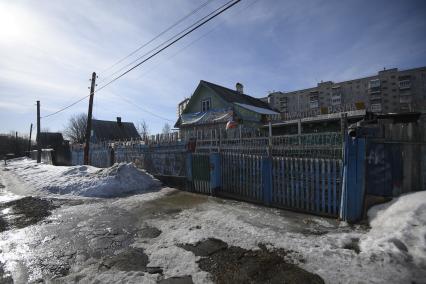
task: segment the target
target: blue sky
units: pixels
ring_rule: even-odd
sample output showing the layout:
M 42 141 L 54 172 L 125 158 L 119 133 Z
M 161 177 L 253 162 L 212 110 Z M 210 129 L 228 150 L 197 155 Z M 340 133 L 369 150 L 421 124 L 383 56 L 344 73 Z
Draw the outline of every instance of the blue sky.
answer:
M 256 0 L 242 0 L 239 4 L 155 58 L 116 82 L 95 94 L 94 116 L 99 119 L 113 120 L 120 115 L 124 121 L 147 122 L 152 134 L 160 132 L 166 120 L 150 115 L 146 110 L 174 121 L 178 102 L 192 94 L 201 79 L 233 88 L 236 82 L 243 82 L 246 93 L 256 97 L 264 97 L 271 90 L 289 91 L 313 86 L 321 80 L 338 81 L 371 75 L 384 67 L 406 69 L 426 65 L 426 1 L 384 1 Z M 30 1 L 0 0 L 0 134 L 16 130 L 23 134 L 28 133 L 30 123 L 36 121 L 36 99 L 41 101 L 42 115 L 46 115 L 88 94 L 89 79 L 93 71 L 98 72 L 100 81 L 109 74 L 103 70 L 153 37 L 204 2 L 192 0 L 152 0 L 128 1 L 96 0 L 52 1 L 48 0 Z M 42 120 L 42 129 L 61 132 L 71 115 L 87 111 L 87 100 L 59 114 Z M 146 51 L 226 1 L 222 0 L 211 0 L 204 9 L 142 51 Z

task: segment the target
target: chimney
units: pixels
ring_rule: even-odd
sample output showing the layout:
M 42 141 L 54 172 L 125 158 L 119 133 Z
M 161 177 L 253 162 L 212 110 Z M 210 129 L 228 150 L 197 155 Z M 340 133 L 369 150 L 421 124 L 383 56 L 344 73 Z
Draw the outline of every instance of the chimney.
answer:
M 120 127 L 122 125 L 121 118 L 122 117 L 117 117 L 116 119 L 117 121 L 117 123 Z
M 236 91 L 241 94 L 245 93 L 244 92 L 243 90 L 243 86 L 242 84 L 238 82 L 237 84 L 236 82 Z

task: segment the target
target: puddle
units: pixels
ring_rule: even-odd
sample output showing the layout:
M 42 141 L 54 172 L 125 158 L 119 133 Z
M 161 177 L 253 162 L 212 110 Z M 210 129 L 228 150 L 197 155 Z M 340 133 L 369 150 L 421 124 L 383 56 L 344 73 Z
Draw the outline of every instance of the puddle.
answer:
M 229 246 L 223 241 L 216 239 L 209 239 L 192 245 L 187 243 L 179 246 L 183 248 L 194 253 L 194 254 L 202 257 L 198 262 L 200 269 L 211 274 L 212 280 L 216 283 L 324 283 L 322 278 L 303 269 L 292 263 L 287 262 L 283 259 L 287 253 L 284 249 L 271 251 L 267 250 L 265 246 L 260 244 L 260 250 L 246 250 L 242 248 L 233 246 Z
M 148 256 L 145 254 L 143 249 L 139 248 L 130 248 L 130 249 L 119 254 L 114 256 L 109 257 L 102 261 L 100 265 L 100 269 L 114 269 L 122 271 L 146 271 L 148 267 L 146 267 L 149 262 Z
M 59 206 L 53 204 L 52 201 L 44 199 L 32 197 L 25 197 L 20 199 L 7 202 L 0 205 L 0 209 L 2 210 L 2 213 L 7 213 L 0 217 L 0 231 L 6 230 L 10 227 L 15 228 L 23 228 L 37 223 L 42 220 L 51 215 L 52 210 Z
M 342 247 L 345 249 L 353 250 L 354 251 L 358 254 L 360 253 L 359 240 L 359 238 L 351 238 L 349 243 L 347 243 Z
M 150 239 L 158 237 L 162 232 L 162 231 L 154 227 L 144 227 L 146 228 L 142 228 L 138 233 L 138 235 L 141 239 L 142 238 Z
M 196 243 L 195 245 L 187 244 L 180 245 L 180 247 L 188 251 L 194 252 L 193 253 L 197 256 L 209 256 L 212 254 L 224 249 L 228 248 L 228 244 L 218 239 L 213 238 L 209 238 L 201 242 Z
M 139 216 L 144 219 L 149 218 L 158 218 L 166 216 L 174 215 L 178 214 L 184 210 L 196 207 L 200 204 L 207 202 L 208 198 L 207 196 L 178 191 L 174 191 L 162 197 L 154 200 L 145 202 L 136 208 L 135 208 L 135 215 Z

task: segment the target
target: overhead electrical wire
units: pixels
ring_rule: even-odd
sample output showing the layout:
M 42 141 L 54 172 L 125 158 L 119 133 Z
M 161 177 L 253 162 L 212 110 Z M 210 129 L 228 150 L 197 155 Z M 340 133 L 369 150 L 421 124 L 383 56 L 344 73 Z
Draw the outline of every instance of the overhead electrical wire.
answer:
M 174 41 L 174 39 L 178 38 L 183 34 L 190 30 L 195 26 L 196 26 L 200 23 L 228 5 L 235 0 L 232 0 L 228 2 L 217 8 L 211 12 L 190 25 L 178 33 L 161 43 L 156 46 L 147 52 L 141 55 L 132 61 L 125 65 L 121 67 L 117 70 L 112 73 L 102 80 L 99 82 L 103 82 L 110 78 L 119 73 L 126 68 L 134 64 L 146 56 L 154 52 L 158 49 L 167 44 Z
M 107 83 L 103 85 L 94 92 L 95 93 L 106 87 L 130 72 L 149 60 L 166 49 L 205 24 L 224 12 L 235 5 L 242 0 L 231 0 L 213 11 L 185 29 L 161 44 L 154 49 L 151 50 L 148 54 L 173 39 L 170 43 L 158 50 L 151 55 L 127 70 Z M 40 118 L 46 118 L 57 114 L 71 107 L 87 98 L 91 95 L 89 94 L 70 104 L 54 112 Z M 171 121 L 171 120 L 152 114 L 157 117 Z M 181 35 L 180 36 L 176 38 L 177 35 Z M 149 113 L 151 112 L 144 110 Z M 138 58 L 137 60 L 142 59 Z
M 181 53 L 182 52 L 196 43 L 204 38 L 211 33 L 220 26 L 225 23 L 225 21 L 221 21 L 212 28 L 203 34 L 187 44 L 182 47 L 176 52 L 170 55 L 169 57 L 162 61 L 157 64 L 145 72 L 141 74 L 142 75 L 136 79 L 138 79 L 142 77 L 147 75 L 156 69 L 162 64 L 170 60 Z M 239 10 L 235 13 L 232 15 L 236 15 L 244 11 L 250 7 L 258 1 L 259 0 L 253 0 L 252 2 L 247 5 L 243 8 Z
M 172 120 L 167 118 L 154 113 L 144 108 L 133 102 L 133 101 L 122 96 L 120 96 L 121 99 L 135 107 L 140 109 L 145 112 L 153 116 L 163 120 L 171 122 L 175 122 L 175 120 Z
M 120 59 L 108 67 L 100 71 L 101 74 L 109 70 L 119 64 L 139 51 L 143 48 L 151 43 L 181 23 L 188 18 L 196 13 L 207 5 L 214 0 L 208 0 L 202 4 L 183 17 L 181 18 L 173 24 L 165 29 L 157 35 L 148 41 L 144 43 L 137 48 L 133 51 L 124 57 Z
M 42 118 L 46 118 L 52 116 L 65 110 L 69 108 L 82 101 L 90 96 L 90 95 L 91 94 L 87 95 L 72 103 L 71 104 L 64 107 L 56 111 L 45 116 L 39 117 Z
M 171 42 L 154 53 L 140 62 L 124 72 L 107 83 L 98 88 L 96 91 L 97 92 L 101 90 L 107 86 L 111 84 L 122 77 L 138 67 L 152 58 L 166 49 L 186 36 L 199 28 L 208 22 L 224 12 L 235 5 L 241 1 L 242 0 L 238 0 L 234 1 L 230 1 L 228 2 L 223 6 L 227 5 L 229 5 L 212 15 L 182 35 L 175 39 Z

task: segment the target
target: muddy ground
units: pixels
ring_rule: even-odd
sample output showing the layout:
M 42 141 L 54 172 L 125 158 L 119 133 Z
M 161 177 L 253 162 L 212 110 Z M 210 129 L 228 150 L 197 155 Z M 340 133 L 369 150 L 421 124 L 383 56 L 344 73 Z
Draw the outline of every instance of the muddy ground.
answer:
M 158 199 L 148 202 L 142 207 L 137 207 L 132 214 L 128 215 L 125 222 L 117 217 L 126 214 L 120 211 L 109 212 L 108 216 L 96 216 L 90 226 L 91 230 L 85 229 L 84 236 L 79 232 L 74 232 L 74 238 L 62 240 L 67 234 L 76 228 L 66 227 L 51 231 L 49 241 L 53 247 L 49 259 L 43 258 L 35 259 L 32 263 L 40 268 L 42 275 L 34 281 L 56 280 L 68 282 L 78 281 L 80 276 L 68 276 L 72 271 L 72 267 L 82 259 L 97 259 L 98 272 L 109 271 L 130 271 L 143 275 L 148 274 L 157 275 L 157 283 L 193 283 L 192 276 L 166 277 L 163 272 L 163 267 L 157 267 L 149 266 L 150 259 L 143 248 L 132 247 L 135 238 L 150 240 L 160 236 L 163 232 L 154 226 L 144 225 L 139 224 L 137 216 L 143 216 L 151 218 L 162 218 L 178 214 L 183 210 L 205 202 L 206 197 L 183 193 L 176 191 Z M 285 251 L 268 250 L 265 245 L 256 250 L 247 250 L 230 245 L 220 240 L 211 238 L 195 244 L 181 244 L 180 247 L 201 257 L 197 262 L 200 269 L 209 273 L 213 282 L 218 283 L 257 283 L 261 282 L 276 283 L 323 283 L 322 279 L 317 275 L 307 272 L 296 265 L 285 260 Z M 84 200 L 31 197 L 26 197 L 0 204 L 1 213 L 0 218 L 0 230 L 4 231 L 20 229 L 34 225 L 43 224 L 49 227 L 52 220 L 46 219 L 57 209 L 96 203 L 103 203 L 102 199 Z M 10 274 L 5 272 L 0 263 L 0 283 L 12 283 L 12 278 Z M 195 226 L 189 230 L 202 230 L 201 226 Z M 102 223 L 107 230 L 101 228 Z
M 278 283 L 324 283 L 321 277 L 302 269 L 296 265 L 285 260 L 287 253 L 285 250 L 268 250 L 266 245 L 260 244 L 258 250 L 246 250 L 235 246 L 231 246 L 219 239 L 210 238 L 195 244 L 183 244 L 181 247 L 192 252 L 201 258 L 198 262 L 200 269 L 210 273 L 215 283 Z

